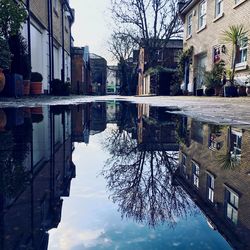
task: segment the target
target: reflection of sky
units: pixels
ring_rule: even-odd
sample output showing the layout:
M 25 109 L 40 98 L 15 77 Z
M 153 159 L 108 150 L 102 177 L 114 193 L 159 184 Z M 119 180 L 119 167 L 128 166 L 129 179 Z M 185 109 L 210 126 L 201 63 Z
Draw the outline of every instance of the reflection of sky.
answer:
M 229 249 L 228 245 L 218 233 L 210 229 L 202 215 L 190 216 L 186 219 L 178 219 L 176 227 L 170 228 L 166 225 L 160 225 L 154 229 L 148 227 L 134 222 L 130 219 L 122 219 L 117 207 L 108 197 L 109 193 L 106 193 L 106 184 L 104 178 L 99 174 L 108 156 L 102 149 L 100 143 L 105 137 L 106 132 L 91 137 L 89 145 L 81 144 L 75 144 L 75 150 L 73 154 L 73 160 L 76 166 L 76 178 L 72 180 L 70 197 L 64 199 L 63 205 L 62 218 L 61 222 L 57 228 L 50 231 L 49 249 L 72 250 L 90 249 L 94 250 L 101 249 L 144 249 L 225 249 Z

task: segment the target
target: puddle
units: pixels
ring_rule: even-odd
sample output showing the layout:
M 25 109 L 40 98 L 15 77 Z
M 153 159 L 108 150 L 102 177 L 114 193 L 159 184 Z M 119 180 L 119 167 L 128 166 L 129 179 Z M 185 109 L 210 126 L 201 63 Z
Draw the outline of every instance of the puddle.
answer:
M 0 213 L 1 217 L 0 232 L 0 249 L 9 249 L 134 249 L 250 249 L 249 233 L 250 223 L 249 219 L 250 197 L 249 191 L 250 181 L 249 153 L 250 149 L 250 129 L 246 126 L 209 124 L 189 117 L 176 114 L 178 110 L 174 107 L 168 109 L 141 104 L 130 104 L 126 102 L 109 101 L 67 106 L 54 106 L 11 108 L 0 108 Z

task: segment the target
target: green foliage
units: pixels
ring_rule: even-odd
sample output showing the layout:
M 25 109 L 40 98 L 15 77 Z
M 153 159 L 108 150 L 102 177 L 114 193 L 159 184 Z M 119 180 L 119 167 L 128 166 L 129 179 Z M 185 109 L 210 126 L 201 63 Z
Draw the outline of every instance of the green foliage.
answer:
M 8 44 L 6 40 L 4 38 L 0 37 L 0 68 L 5 69 L 9 69 L 11 60 L 11 55 Z
M 179 55 L 178 62 L 178 73 L 181 78 L 183 78 L 184 75 L 185 65 L 186 62 L 191 59 L 193 52 L 193 48 L 191 45 L 191 47 L 185 50 Z
M 43 76 L 38 72 L 32 72 L 31 75 L 31 82 L 42 82 L 43 78 Z
M 2 36 L 6 39 L 13 35 L 16 35 L 20 29 L 22 24 L 25 23 L 27 17 L 27 13 L 25 9 L 21 4 L 17 4 L 14 0 L 0 0 L 0 36 Z
M 223 85 L 223 81 L 222 80 L 225 70 L 225 65 L 224 61 L 221 61 L 221 62 L 214 64 L 214 65 L 211 71 L 206 71 L 204 74 L 204 83 L 207 88 L 212 88 L 219 87 Z
M 70 93 L 70 83 L 68 82 L 63 83 L 65 82 L 63 82 L 59 79 L 54 79 L 51 83 L 52 94 L 55 95 L 64 96 L 68 96 Z
M 233 61 L 231 69 L 232 73 L 230 77 L 230 81 L 232 85 L 234 84 L 234 80 L 236 63 L 237 57 L 236 58 L 237 52 L 237 50 L 240 44 L 239 44 L 242 39 L 247 36 L 248 32 L 242 24 L 238 25 L 234 25 L 230 26 L 228 30 L 227 30 L 222 33 L 222 37 L 223 41 L 232 45 L 232 59 Z
M 30 59 L 28 53 L 28 45 L 26 39 L 22 36 L 20 32 L 19 33 L 9 38 L 9 42 L 10 50 L 12 55 L 11 70 L 12 73 L 17 73 L 23 75 L 23 78 L 26 80 L 30 79 L 31 70 L 31 66 Z

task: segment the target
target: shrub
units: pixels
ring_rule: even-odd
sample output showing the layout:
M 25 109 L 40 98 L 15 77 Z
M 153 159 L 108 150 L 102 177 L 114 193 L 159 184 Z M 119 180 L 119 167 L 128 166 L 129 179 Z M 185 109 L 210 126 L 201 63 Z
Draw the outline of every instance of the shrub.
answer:
M 43 76 L 38 72 L 32 72 L 31 75 L 31 82 L 42 82 L 43 78 Z
M 51 90 L 53 95 L 57 95 L 68 96 L 70 93 L 70 83 L 68 82 L 63 83 L 65 82 L 63 82 L 59 79 L 54 79 L 51 83 Z
M 206 88 L 205 90 L 205 94 L 208 96 L 212 96 L 216 93 L 215 92 L 214 88 Z
M 0 37 L 0 52 L 1 50 L 0 57 L 0 68 L 5 69 L 9 69 L 11 60 L 11 56 L 9 48 L 7 41 L 3 38 Z

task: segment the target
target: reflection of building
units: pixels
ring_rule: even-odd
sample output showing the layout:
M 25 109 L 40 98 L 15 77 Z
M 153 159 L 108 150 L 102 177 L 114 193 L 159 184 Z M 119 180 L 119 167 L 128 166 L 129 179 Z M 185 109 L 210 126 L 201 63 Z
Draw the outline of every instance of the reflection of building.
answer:
M 144 104 L 138 104 L 138 142 L 141 148 L 154 150 L 179 151 L 179 145 L 177 139 L 177 131 L 176 129 L 177 125 L 177 121 L 176 116 L 171 114 L 167 113 L 165 108 L 155 107 L 150 107 Z
M 57 226 L 61 218 L 62 201 L 61 197 L 69 195 L 70 184 L 71 180 L 75 175 L 75 167 L 72 161 L 71 122 L 70 112 L 58 108 L 50 108 L 20 109 L 12 110 L 12 115 L 18 123 L 18 126 L 13 123 L 5 126 L 6 131 L 0 131 L 0 137 L 4 136 L 6 144 L 0 146 L 0 181 L 1 185 L 0 192 L 0 248 L 4 250 L 11 249 L 47 249 L 48 245 L 48 230 Z M 23 120 L 21 123 L 20 112 L 22 113 Z
M 119 112 L 120 104 L 115 101 L 108 101 L 110 102 L 106 102 L 107 112 L 107 123 L 117 123 L 118 117 L 117 117 Z
M 107 61 L 102 57 L 92 53 L 90 55 L 90 64 L 92 75 L 92 92 L 93 94 L 102 95 L 106 94 L 106 90 L 107 72 Z
M 89 142 L 90 130 L 90 105 L 92 104 L 87 103 L 85 104 L 74 106 L 73 105 L 71 109 L 72 113 L 72 141 L 75 142 L 83 142 L 87 143 Z
M 90 125 L 90 134 L 93 135 L 101 132 L 105 130 L 106 128 L 106 124 L 107 120 L 106 115 L 107 117 L 106 110 L 106 103 L 102 102 L 98 102 L 100 103 L 92 103 L 91 106 L 90 112 L 91 116 Z
M 181 145 L 180 154 L 180 165 L 178 173 L 176 177 L 177 182 L 189 193 L 191 197 L 204 213 L 208 219 L 208 223 L 215 229 L 219 231 L 228 242 L 236 249 L 250 249 L 250 241 L 249 237 L 250 231 L 250 220 L 249 215 L 250 199 L 250 195 L 248 190 L 250 185 L 249 175 L 250 171 L 248 155 L 250 147 L 250 140 L 249 142 L 250 131 L 226 126 L 207 125 L 193 120 L 189 120 L 188 126 L 190 145 Z

